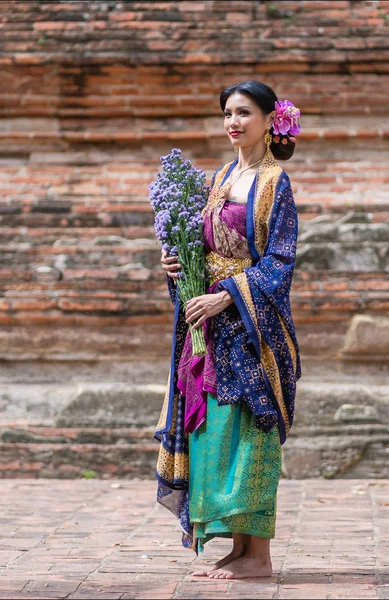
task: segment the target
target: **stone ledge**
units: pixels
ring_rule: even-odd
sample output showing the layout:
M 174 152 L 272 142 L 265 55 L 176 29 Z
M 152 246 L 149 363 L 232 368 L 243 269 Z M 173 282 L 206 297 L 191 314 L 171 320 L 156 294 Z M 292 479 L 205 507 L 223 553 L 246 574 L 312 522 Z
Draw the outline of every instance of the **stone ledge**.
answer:
M 35 446 L 51 444 L 105 445 L 116 445 L 151 444 L 154 439 L 155 427 L 97 427 L 89 426 L 57 427 L 53 425 L 32 425 L 23 419 L 16 421 L 11 421 L 0 425 L 0 443 L 9 444 L 34 444 Z M 374 423 L 364 423 L 356 424 L 348 423 L 341 425 L 320 425 L 304 426 L 294 425 L 288 437 L 288 441 L 296 442 L 303 439 L 319 438 L 323 441 L 326 437 L 340 440 L 340 436 L 350 436 L 350 440 L 373 436 L 377 438 L 386 437 L 389 432 L 389 425 Z
M 283 447 L 283 473 L 287 478 L 298 479 L 322 477 L 329 479 L 338 478 L 354 478 L 362 473 L 366 477 L 389 477 L 389 468 L 387 460 L 387 455 L 389 448 L 389 431 L 387 427 L 386 432 L 367 432 L 361 435 L 343 436 L 317 435 L 313 438 L 302 437 L 296 438 L 291 437 Z
M 100 443 L 60 441 L 49 436 L 48 441 L 23 442 L 15 441 L 0 442 L 0 478 L 13 478 L 22 476 L 32 478 L 58 478 L 75 479 L 89 473 L 98 478 L 153 478 L 159 446 L 151 437 L 149 441 L 133 437 L 132 443 L 126 440 L 110 443 L 106 440 Z M 349 436 L 346 431 L 341 435 L 318 434 L 314 437 L 289 437 L 283 448 L 283 477 L 292 479 L 321 478 L 327 479 L 364 477 L 375 478 L 388 478 L 389 472 L 387 457 L 389 446 L 389 430 L 377 432 L 365 430 L 358 435 Z M 24 433 L 20 432 L 20 440 Z
M 364 315 L 355 315 L 352 319 L 350 326 L 345 338 L 344 345 L 340 352 L 341 359 L 348 361 L 359 361 L 376 362 L 379 360 L 382 362 L 389 362 L 389 318 L 385 315 L 380 316 Z
M 85 375 L 75 373 L 71 377 L 64 375 L 72 370 L 70 366 L 61 369 L 63 382 L 59 389 L 57 381 L 21 383 L 8 381 L 0 386 L 1 411 L 0 424 L 3 430 L 23 428 L 32 436 L 41 435 L 76 439 L 76 431 L 90 429 L 90 440 L 100 432 L 102 437 L 112 435 L 112 431 L 123 430 L 127 439 L 135 435 L 135 429 L 150 431 L 157 422 L 164 397 L 168 372 L 168 357 L 166 352 L 166 362 L 156 365 L 151 361 L 138 367 L 143 380 L 150 381 L 154 377 L 155 384 L 138 384 L 136 378 L 137 362 L 127 366 L 119 376 L 110 376 L 110 365 L 96 365 L 94 381 L 85 381 Z M 389 384 L 383 375 L 370 373 L 364 385 L 356 381 L 353 373 L 346 377 L 341 371 L 333 380 L 329 380 L 328 366 L 324 372 L 312 365 L 310 379 L 304 377 L 297 383 L 296 414 L 293 432 L 314 432 L 316 427 L 333 435 L 343 432 L 345 427 L 354 435 L 356 429 L 361 428 L 371 431 L 378 431 L 389 426 Z M 24 368 L 20 365 L 19 372 Z
M 40 477 L 73 479 L 82 477 L 84 473 L 92 473 L 96 476 L 104 478 L 118 477 L 129 478 L 148 478 L 153 477 L 155 470 L 155 464 L 158 448 L 158 443 L 150 441 L 149 443 L 126 444 L 118 444 L 42 443 L 38 444 L 30 443 L 0 443 L 0 478 L 29 477 L 35 478 Z
M 151 443 L 154 437 L 155 427 L 142 427 L 141 429 L 134 427 L 108 428 L 90 427 L 71 427 L 39 426 L 32 426 L 25 421 L 8 422 L 5 426 L 0 424 L 0 442 L 8 444 L 17 444 L 24 443 L 37 445 L 42 444 L 88 444 L 109 445 L 138 444 Z

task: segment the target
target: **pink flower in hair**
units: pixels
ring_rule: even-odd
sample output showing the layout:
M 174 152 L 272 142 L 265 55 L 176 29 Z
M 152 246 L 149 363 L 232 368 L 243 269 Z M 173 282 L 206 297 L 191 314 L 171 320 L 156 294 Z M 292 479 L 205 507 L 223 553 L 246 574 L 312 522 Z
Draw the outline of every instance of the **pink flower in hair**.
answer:
M 300 114 L 300 109 L 294 106 L 288 99 L 284 101 L 276 101 L 275 105 L 276 115 L 273 125 L 273 133 L 277 135 L 280 134 L 285 135 L 287 134 L 293 136 L 300 134 L 300 126 L 299 122 Z

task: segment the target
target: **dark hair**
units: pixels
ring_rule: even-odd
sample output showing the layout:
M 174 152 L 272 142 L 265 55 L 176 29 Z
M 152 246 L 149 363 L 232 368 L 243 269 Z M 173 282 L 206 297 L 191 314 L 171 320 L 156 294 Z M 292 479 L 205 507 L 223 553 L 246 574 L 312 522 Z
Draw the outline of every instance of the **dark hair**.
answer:
M 239 93 L 250 96 L 261 110 L 265 116 L 275 110 L 275 104 L 277 97 L 273 90 L 264 83 L 253 80 L 248 80 L 223 89 L 220 95 L 220 105 L 223 112 L 227 101 L 230 96 L 235 93 Z M 278 143 L 273 141 L 270 148 L 275 158 L 282 160 L 287 160 L 293 156 L 295 144 L 289 140 L 289 136 L 280 134 Z M 270 128 L 270 133 L 273 134 L 273 128 Z M 285 144 L 284 140 L 288 141 Z

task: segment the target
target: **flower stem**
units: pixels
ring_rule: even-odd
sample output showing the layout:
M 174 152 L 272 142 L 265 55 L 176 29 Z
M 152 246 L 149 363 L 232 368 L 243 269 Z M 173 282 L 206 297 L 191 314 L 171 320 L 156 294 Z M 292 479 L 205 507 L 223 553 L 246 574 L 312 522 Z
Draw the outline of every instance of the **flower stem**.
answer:
M 192 339 L 192 356 L 206 356 L 206 347 L 203 328 L 202 326 L 196 329 L 190 326 L 191 335 Z

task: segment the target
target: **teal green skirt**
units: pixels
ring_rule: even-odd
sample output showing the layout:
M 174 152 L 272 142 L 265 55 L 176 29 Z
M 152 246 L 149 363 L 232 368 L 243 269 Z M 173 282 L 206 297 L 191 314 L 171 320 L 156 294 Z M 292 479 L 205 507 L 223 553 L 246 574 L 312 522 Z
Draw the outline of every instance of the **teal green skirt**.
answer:
M 277 428 L 265 433 L 254 426 L 252 412 L 243 404 L 219 406 L 215 397 L 208 395 L 207 412 L 207 419 L 194 433 L 189 435 L 189 467 L 190 519 L 194 526 L 194 536 L 199 542 L 200 551 L 205 543 L 214 537 L 232 537 L 232 533 L 243 533 L 265 538 L 273 538 L 275 534 L 276 502 L 277 490 L 281 472 L 282 458 L 279 436 Z

